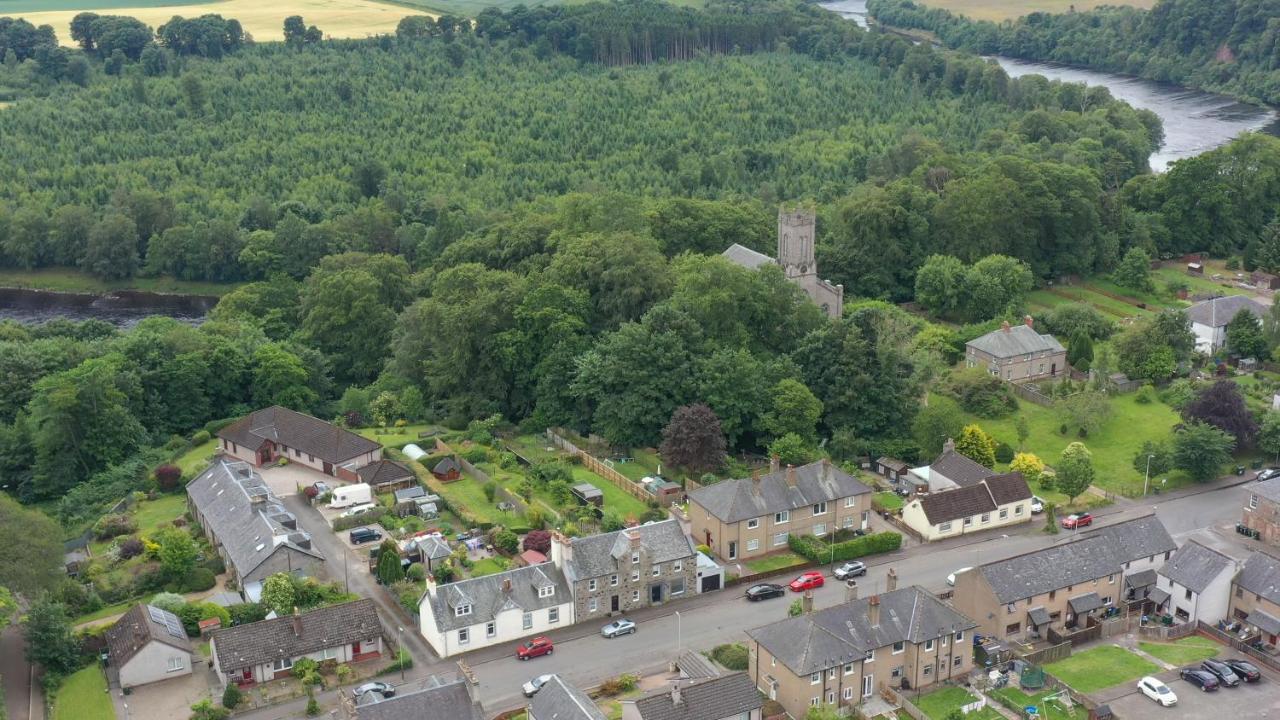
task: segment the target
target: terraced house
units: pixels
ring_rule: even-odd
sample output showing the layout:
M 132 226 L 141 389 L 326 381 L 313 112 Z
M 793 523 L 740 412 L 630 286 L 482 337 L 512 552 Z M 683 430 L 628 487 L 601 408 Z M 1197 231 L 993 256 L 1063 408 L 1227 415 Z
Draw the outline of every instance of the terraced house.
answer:
M 1280 558 L 1261 552 L 1254 552 L 1246 561 L 1233 582 L 1230 604 L 1232 618 L 1241 621 L 1255 632 L 1256 639 L 1273 650 L 1280 645 Z
M 949 680 L 965 679 L 972 669 L 971 633 L 977 624 L 921 587 L 913 586 L 858 600 L 855 585 L 847 587 L 847 603 L 812 613 L 812 596 L 805 596 L 806 613 L 749 631 L 749 674 L 758 690 L 782 705 L 793 718 L 803 718 L 810 707 L 843 708 L 858 705 L 884 687 L 919 688 Z
M 746 560 L 787 548 L 789 534 L 806 534 L 822 536 L 840 529 L 866 529 L 869 524 L 871 490 L 857 479 L 826 460 L 780 470 L 775 464 L 768 474 L 724 481 L 693 490 L 688 494 L 691 531 L 695 542 L 709 546 L 715 554 L 727 560 Z
M 696 593 L 696 549 L 677 521 L 673 519 L 609 533 L 571 539 L 553 535 L 552 564 L 563 567 L 573 592 L 576 621 L 627 612 L 639 608 L 659 605 Z
M 1016 472 L 982 479 L 976 484 L 914 498 L 908 501 L 902 511 L 902 521 L 918 533 L 925 542 L 1027 522 L 1031 519 L 1031 491 L 1020 473 Z
M 575 620 L 572 593 L 561 569 L 553 563 L 544 563 L 439 586 L 428 575 L 427 588 L 419 602 L 420 632 L 439 656 L 445 657 L 487 646 L 509 642 L 572 624 Z

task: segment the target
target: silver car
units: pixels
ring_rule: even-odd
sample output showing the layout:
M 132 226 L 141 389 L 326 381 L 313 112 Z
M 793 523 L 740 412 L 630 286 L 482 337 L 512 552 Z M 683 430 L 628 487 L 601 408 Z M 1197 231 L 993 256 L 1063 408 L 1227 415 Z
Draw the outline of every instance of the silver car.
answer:
M 606 638 L 614 638 L 622 635 L 633 634 L 636 630 L 636 626 L 634 622 L 627 619 L 619 619 L 604 626 L 601 630 L 602 636 Z
M 546 674 L 535 677 L 523 684 L 522 691 L 525 697 L 531 698 L 548 682 L 555 676 L 552 674 Z
M 850 561 L 842 564 L 834 570 L 833 575 L 837 580 L 843 580 L 854 577 L 865 576 L 867 571 L 867 566 L 862 561 Z

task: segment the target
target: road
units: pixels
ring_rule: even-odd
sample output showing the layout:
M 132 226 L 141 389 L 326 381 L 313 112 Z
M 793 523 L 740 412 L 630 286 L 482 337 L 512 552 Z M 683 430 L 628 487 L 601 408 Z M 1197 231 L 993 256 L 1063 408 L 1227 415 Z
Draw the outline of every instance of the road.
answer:
M 556 673 L 580 687 L 589 687 L 624 672 L 643 673 L 664 669 L 682 648 L 699 650 L 746 639 L 745 631 L 786 617 L 789 601 L 779 599 L 750 604 L 734 589 L 698 596 L 659 608 L 651 608 L 630 616 L 638 625 L 638 633 L 609 641 L 598 636 L 598 622 L 574 626 L 552 633 L 557 649 L 553 655 L 526 662 L 515 661 L 512 647 L 486 648 L 461 656 L 473 669 L 479 684 L 477 695 L 489 715 L 524 705 L 519 686 L 535 674 Z M 888 569 L 894 567 L 901 587 L 915 583 L 935 592 L 945 589 L 945 576 L 957 569 L 1008 557 L 1087 535 L 1100 527 L 1154 511 L 1179 543 L 1194 535 L 1209 535 L 1208 528 L 1230 526 L 1237 522 L 1246 490 L 1237 486 L 1218 486 L 1151 498 L 1146 502 L 1123 501 L 1098 513 L 1095 528 L 1049 535 L 1042 533 L 1043 522 L 1037 520 L 1008 535 L 988 533 L 905 550 L 872 559 L 867 576 L 858 580 L 859 592 L 864 596 L 883 590 Z M 430 674 L 457 671 L 454 661 L 440 661 L 427 652 L 406 676 L 410 680 Z M 245 714 L 244 720 L 272 720 L 302 716 L 303 703 L 299 702 Z M 352 566 L 352 591 L 389 602 L 362 567 Z M 815 607 L 823 608 L 844 602 L 844 585 L 833 582 L 815 592 Z M 317 543 L 335 565 L 341 543 L 329 532 L 314 532 Z M 320 516 L 308 507 L 293 508 L 301 520 Z M 326 709 L 334 704 L 333 692 L 319 696 Z
M 43 696 L 37 684 L 33 689 L 32 667 L 25 661 L 25 645 L 20 626 L 11 624 L 0 635 L 0 673 L 3 677 L 4 700 L 8 718 L 12 720 L 25 720 L 43 717 Z

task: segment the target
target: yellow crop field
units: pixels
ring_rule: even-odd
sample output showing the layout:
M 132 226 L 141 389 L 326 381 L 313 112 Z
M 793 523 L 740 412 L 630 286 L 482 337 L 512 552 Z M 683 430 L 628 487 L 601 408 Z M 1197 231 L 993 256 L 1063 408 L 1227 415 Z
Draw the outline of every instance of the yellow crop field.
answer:
M 924 0 L 923 5 L 945 9 L 953 13 L 979 20 L 999 21 L 1016 18 L 1035 12 L 1066 13 L 1072 10 L 1083 11 L 1102 5 L 1118 5 L 1149 8 L 1154 4 L 1153 0 Z
M 301 14 L 307 24 L 318 26 L 327 38 L 357 38 L 393 33 L 399 20 L 408 15 L 429 14 L 412 8 L 367 0 L 288 0 L 284 2 L 262 2 L 258 0 L 222 0 L 208 3 L 144 7 L 114 7 L 102 10 L 92 10 L 93 2 L 86 2 L 84 10 L 63 10 L 21 13 L 22 17 L 35 25 L 50 24 L 55 28 L 59 41 L 65 45 L 73 45 L 70 33 L 70 20 L 82 11 L 134 17 L 156 29 L 177 14 L 189 18 L 207 14 L 217 14 L 238 20 L 255 41 L 278 41 L 283 39 L 282 25 L 285 17 Z

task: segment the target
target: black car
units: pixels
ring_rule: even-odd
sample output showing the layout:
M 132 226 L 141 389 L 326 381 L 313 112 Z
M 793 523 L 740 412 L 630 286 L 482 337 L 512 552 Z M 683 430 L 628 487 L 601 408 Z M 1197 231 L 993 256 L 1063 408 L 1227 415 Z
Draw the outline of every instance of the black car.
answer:
M 750 601 L 757 601 L 777 597 L 781 597 L 786 595 L 786 589 L 780 585 L 768 583 L 761 583 L 753 586 L 746 591 L 746 598 Z
M 1196 668 L 1185 668 L 1180 671 L 1180 677 L 1189 684 L 1198 688 L 1203 692 L 1215 691 L 1219 689 L 1220 683 L 1217 677 L 1208 671 Z
M 1227 664 L 1216 660 L 1207 660 L 1202 663 L 1201 668 L 1213 674 L 1220 680 L 1221 684 L 1230 687 L 1235 687 L 1239 685 L 1240 679 Z
M 382 539 L 381 533 L 369 527 L 362 527 L 351 530 L 349 536 L 350 542 L 355 545 L 362 544 L 366 542 L 377 541 Z
M 1223 662 L 1240 678 L 1246 682 L 1257 682 L 1261 680 L 1261 674 L 1259 668 L 1252 663 L 1242 659 L 1228 659 Z

